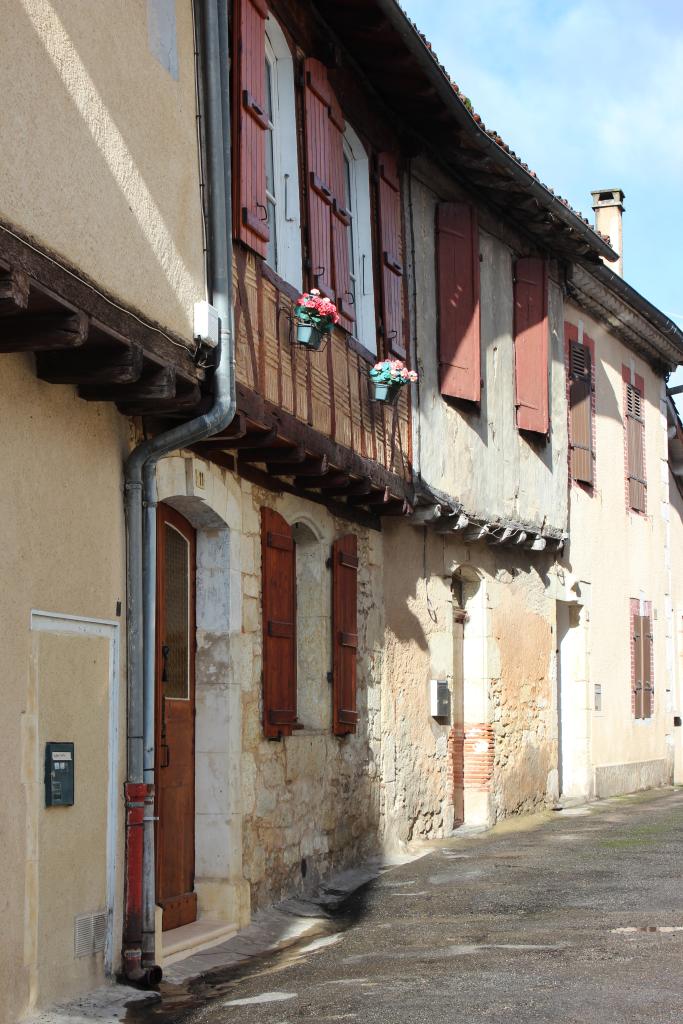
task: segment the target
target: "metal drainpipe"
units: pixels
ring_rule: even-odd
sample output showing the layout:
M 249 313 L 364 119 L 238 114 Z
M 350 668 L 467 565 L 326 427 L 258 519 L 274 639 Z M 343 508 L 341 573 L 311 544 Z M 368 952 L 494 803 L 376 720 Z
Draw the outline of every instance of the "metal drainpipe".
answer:
M 227 4 L 219 0 L 198 0 L 202 38 L 204 73 L 204 124 L 207 154 L 210 287 L 211 299 L 220 319 L 220 354 L 214 377 L 214 402 L 209 412 L 138 445 L 128 457 L 125 467 L 125 495 L 127 550 L 128 741 L 126 911 L 124 942 L 124 972 L 128 980 L 149 986 L 161 981 L 161 968 L 155 963 L 154 932 L 155 901 L 154 802 L 156 509 L 156 464 L 161 457 L 223 430 L 233 420 L 236 409 L 235 363 L 233 323 L 231 241 L 232 237 L 231 202 L 229 61 Z M 138 839 L 140 794 L 144 794 L 143 844 Z

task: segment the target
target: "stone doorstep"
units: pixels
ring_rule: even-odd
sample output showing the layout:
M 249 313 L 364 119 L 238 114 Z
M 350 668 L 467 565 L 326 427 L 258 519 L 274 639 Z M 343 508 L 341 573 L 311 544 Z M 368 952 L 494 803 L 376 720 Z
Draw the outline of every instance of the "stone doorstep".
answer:
M 216 945 L 226 942 L 237 933 L 237 925 L 229 924 L 209 916 L 200 916 L 196 921 L 162 933 L 162 949 L 159 961 L 163 969 L 191 955 L 211 948 Z

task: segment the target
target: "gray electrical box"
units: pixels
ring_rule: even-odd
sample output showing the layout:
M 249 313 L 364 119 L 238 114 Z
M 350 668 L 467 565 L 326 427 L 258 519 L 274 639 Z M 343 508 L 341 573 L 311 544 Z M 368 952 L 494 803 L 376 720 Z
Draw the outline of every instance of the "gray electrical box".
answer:
M 74 744 L 70 742 L 47 742 L 45 750 L 45 807 L 74 805 Z
M 432 717 L 440 719 L 449 719 L 451 710 L 450 703 L 450 689 L 447 679 L 430 679 L 430 713 Z

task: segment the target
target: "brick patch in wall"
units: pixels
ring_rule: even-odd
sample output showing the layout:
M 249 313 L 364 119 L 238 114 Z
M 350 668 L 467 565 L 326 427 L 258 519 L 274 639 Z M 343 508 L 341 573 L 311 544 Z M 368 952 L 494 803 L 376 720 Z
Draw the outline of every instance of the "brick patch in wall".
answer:
M 490 791 L 494 762 L 494 734 L 492 725 L 487 723 L 478 723 L 474 724 L 466 724 L 464 730 L 463 752 L 464 770 L 464 785 L 466 789 L 476 789 L 482 791 Z

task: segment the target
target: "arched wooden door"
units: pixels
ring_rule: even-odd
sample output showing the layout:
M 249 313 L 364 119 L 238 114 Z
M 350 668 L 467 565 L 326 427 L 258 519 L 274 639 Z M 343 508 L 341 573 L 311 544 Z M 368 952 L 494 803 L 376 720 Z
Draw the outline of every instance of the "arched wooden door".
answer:
M 177 511 L 160 503 L 157 520 L 156 740 L 156 885 L 157 903 L 163 908 L 163 929 L 168 930 L 195 921 L 197 903 L 194 888 L 195 821 L 195 788 L 194 747 L 196 620 L 195 609 L 196 539 L 194 529 Z

